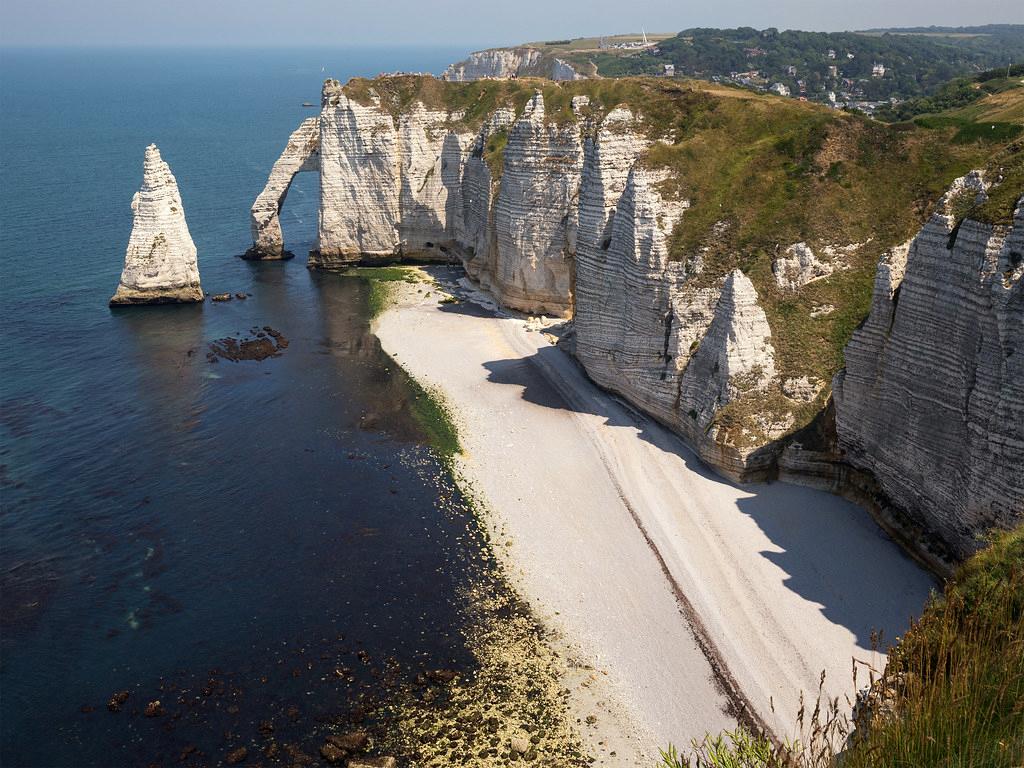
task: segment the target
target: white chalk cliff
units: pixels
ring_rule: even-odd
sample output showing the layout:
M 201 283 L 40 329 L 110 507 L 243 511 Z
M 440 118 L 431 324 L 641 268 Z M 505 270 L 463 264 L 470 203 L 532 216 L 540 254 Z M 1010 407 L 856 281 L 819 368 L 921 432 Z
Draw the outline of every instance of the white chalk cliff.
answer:
M 506 79 L 514 77 L 529 76 L 546 77 L 555 80 L 570 80 L 585 79 L 585 76 L 576 71 L 573 66 L 564 60 L 545 55 L 537 48 L 525 47 L 493 49 L 473 52 L 464 60 L 448 66 L 442 75 L 442 79 L 459 82 L 486 79 Z
M 660 175 L 634 166 L 614 213 L 610 228 L 597 242 L 590 232 L 583 247 L 581 214 L 581 240 L 577 257 L 576 354 L 589 376 L 602 386 L 621 395 L 684 436 L 704 459 L 728 476 L 744 480 L 755 479 L 768 471 L 773 455 L 759 450 L 760 444 L 744 447 L 717 424 L 721 409 L 754 390 L 763 390 L 775 380 L 775 370 L 770 328 L 751 281 L 738 269 L 711 285 L 690 281 L 683 262 L 669 260 L 668 238 L 678 218 L 685 215 L 685 204 L 663 200 L 656 187 Z M 592 182 L 583 199 L 591 200 L 600 184 Z
M 946 539 L 945 546 L 958 556 L 969 550 L 976 531 L 1020 519 L 1024 457 L 1024 301 L 1020 284 L 1024 231 L 1020 209 L 1013 228 L 954 222 L 951 211 L 964 196 L 984 195 L 984 181 L 975 173 L 956 182 L 937 213 L 910 245 L 894 248 L 879 267 L 872 313 L 846 349 L 847 369 L 835 378 L 835 424 L 817 449 L 791 440 L 796 409 L 806 415 L 826 402 L 824 379 L 786 371 L 757 290 L 793 297 L 814 281 L 835 279 L 858 244 L 838 248 L 815 240 L 821 259 L 807 243 L 781 244 L 767 287 L 738 269 L 712 275 L 701 249 L 682 259 L 669 248 L 677 223 L 686 219 L 689 203 L 665 192 L 674 180 L 645 160 L 663 138 L 632 110 L 579 95 L 549 111 L 539 90 L 518 110 L 502 100 L 486 115 L 467 121 L 463 112 L 393 99 L 405 86 L 357 89 L 358 100 L 335 80 L 325 82 L 319 124 L 308 121 L 297 131 L 254 208 L 254 247 L 283 250 L 275 217 L 292 174 L 311 167 L 317 125 L 321 198 L 317 251 L 310 254 L 310 266 L 325 268 L 400 260 L 461 260 L 468 275 L 505 305 L 522 311 L 574 318 L 568 344 L 590 377 L 680 433 L 709 465 L 740 482 L 782 475 L 847 493 L 871 508 L 882 497 Z M 811 319 L 836 310 L 814 304 Z
M 175 178 L 155 145 L 149 145 L 145 152 L 143 184 L 132 200 L 133 226 L 126 253 L 124 267 L 116 292 L 109 302 L 113 305 L 202 302 L 204 298 L 200 283 L 196 249 L 187 227 L 180 195 Z
M 576 210 L 583 158 L 581 123 L 575 120 L 561 125 L 546 120 L 543 96 L 538 91 L 518 117 L 510 108 L 499 108 L 475 131 L 461 124 L 461 114 L 427 108 L 419 101 L 393 116 L 374 95 L 366 105 L 350 97 L 336 80 L 325 83 L 318 125 L 308 119 L 293 135 L 252 209 L 253 253 L 284 254 L 278 217 L 281 202 L 294 174 L 319 164 L 320 202 L 317 249 L 310 256 L 310 266 L 329 268 L 360 262 L 384 262 L 407 258 L 422 260 L 464 259 L 469 272 L 508 305 L 526 311 L 567 316 L 571 310 L 571 279 L 576 229 Z M 499 134 L 506 142 L 498 159 L 501 178 L 494 176 L 486 158 L 488 140 Z M 310 134 L 315 127 L 319 133 L 318 143 Z
M 883 504 L 895 505 L 916 527 L 939 532 L 941 543 L 955 560 L 979 547 L 978 536 L 994 525 L 1007 528 L 1024 522 L 1024 216 L 1024 197 L 1018 201 L 1012 226 L 993 226 L 968 219 L 957 223 L 950 205 L 955 194 L 985 195 L 978 173 L 959 179 L 909 247 L 894 250 L 878 265 L 871 314 L 846 347 L 846 368 L 838 373 L 833 384 L 839 449 L 846 464 L 869 473 L 877 481 Z

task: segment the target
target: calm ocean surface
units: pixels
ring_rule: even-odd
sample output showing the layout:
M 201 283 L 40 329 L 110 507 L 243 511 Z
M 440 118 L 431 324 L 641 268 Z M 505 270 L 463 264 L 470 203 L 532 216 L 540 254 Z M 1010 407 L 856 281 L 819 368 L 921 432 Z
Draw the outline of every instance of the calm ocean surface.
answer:
M 313 51 L 0 51 L 0 596 L 0 762 L 5 766 L 172 765 L 192 746 L 194 764 L 217 764 L 232 747 L 257 744 L 259 722 L 273 719 L 277 735 L 315 754 L 311 731 L 355 706 L 355 689 L 371 690 L 386 656 L 406 667 L 469 665 L 460 637 L 458 592 L 471 554 L 465 509 L 412 415 L 408 382 L 367 330 L 367 284 L 358 279 L 307 271 L 304 256 L 315 238 L 317 179 L 312 173 L 298 177 L 281 217 L 293 262 L 252 264 L 235 258 L 249 246 L 248 210 L 290 133 L 318 101 L 321 81 L 398 69 L 439 71 L 465 50 Z M 109 310 L 131 226 L 130 200 L 141 181 L 143 149 L 155 141 L 178 181 L 207 292 L 250 292 L 247 302 Z M 259 362 L 207 362 L 209 342 L 267 324 L 283 332 L 291 344 L 282 356 Z M 105 703 L 119 689 L 131 692 L 122 712 L 110 714 Z M 140 710 L 151 700 L 161 698 L 169 714 L 145 719 Z M 341 664 L 354 668 L 352 685 L 331 674 Z

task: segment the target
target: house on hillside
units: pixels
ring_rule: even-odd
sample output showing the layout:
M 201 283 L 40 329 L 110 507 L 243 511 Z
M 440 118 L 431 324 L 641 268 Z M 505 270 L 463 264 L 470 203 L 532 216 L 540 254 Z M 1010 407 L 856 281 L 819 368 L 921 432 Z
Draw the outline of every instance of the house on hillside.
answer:
M 780 96 L 790 96 L 790 90 L 784 83 L 776 82 L 769 87 L 769 91 L 776 94 Z
M 872 71 L 872 77 L 878 78 L 880 77 L 884 77 L 886 72 L 886 67 L 882 64 L 877 62 L 873 64 Z

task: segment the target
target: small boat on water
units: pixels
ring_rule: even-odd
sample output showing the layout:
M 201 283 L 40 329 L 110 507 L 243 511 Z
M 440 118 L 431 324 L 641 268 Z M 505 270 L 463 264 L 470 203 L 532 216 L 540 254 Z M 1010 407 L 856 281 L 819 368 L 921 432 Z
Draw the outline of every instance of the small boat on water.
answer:
M 310 102 L 303 102 L 301 107 L 312 107 L 316 106 L 316 105 Z

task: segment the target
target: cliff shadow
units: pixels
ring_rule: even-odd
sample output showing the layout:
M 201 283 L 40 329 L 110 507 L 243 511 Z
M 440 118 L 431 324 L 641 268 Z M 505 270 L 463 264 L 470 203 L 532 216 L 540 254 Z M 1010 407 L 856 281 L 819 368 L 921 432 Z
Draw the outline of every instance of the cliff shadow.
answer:
M 524 358 L 495 360 L 485 364 L 489 383 L 521 387 L 523 400 L 539 406 L 599 416 L 607 427 L 634 427 L 638 437 L 673 458 L 665 466 L 671 471 L 694 473 L 696 482 L 718 484 L 741 490 L 739 498 L 729 502 L 738 513 L 752 520 L 771 545 L 750 550 L 750 557 L 762 557 L 777 568 L 754 567 L 748 572 L 758 578 L 780 578 L 782 586 L 815 607 L 829 622 L 844 627 L 855 636 L 857 645 L 866 651 L 880 648 L 906 630 L 911 616 L 919 614 L 935 581 L 874 522 L 867 511 L 829 492 L 778 482 L 740 485 L 717 475 L 675 433 L 593 384 L 576 361 L 552 345 Z M 461 305 L 448 305 L 446 311 L 470 312 Z M 734 514 L 728 506 L 720 511 L 722 515 Z M 680 507 L 689 503 L 681 493 Z

